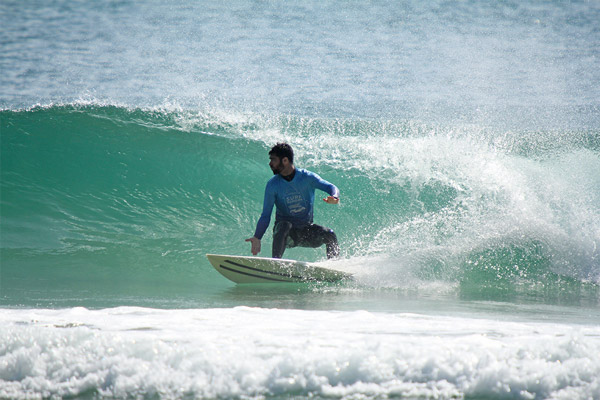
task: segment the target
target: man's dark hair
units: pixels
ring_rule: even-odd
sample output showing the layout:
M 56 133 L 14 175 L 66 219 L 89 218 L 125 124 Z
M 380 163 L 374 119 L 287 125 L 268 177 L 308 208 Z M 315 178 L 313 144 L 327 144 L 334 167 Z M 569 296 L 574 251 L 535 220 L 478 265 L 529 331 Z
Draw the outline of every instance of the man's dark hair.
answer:
M 293 164 L 293 158 L 294 156 L 292 148 L 289 144 L 285 143 L 277 143 L 276 145 L 272 147 L 269 153 L 269 155 L 274 155 L 280 158 L 280 161 L 283 157 L 287 157 L 291 164 Z

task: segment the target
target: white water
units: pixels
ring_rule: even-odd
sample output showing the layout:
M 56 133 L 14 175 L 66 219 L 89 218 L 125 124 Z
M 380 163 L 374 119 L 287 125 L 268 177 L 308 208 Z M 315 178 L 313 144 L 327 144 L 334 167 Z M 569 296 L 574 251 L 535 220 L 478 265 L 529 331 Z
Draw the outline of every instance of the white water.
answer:
M 600 326 L 555 323 L 511 322 L 497 320 L 395 313 L 281 310 L 240 307 L 229 309 L 166 310 L 121 307 L 102 310 L 75 308 L 64 310 L 4 310 L 0 316 L 0 398 L 39 398 L 89 395 L 94 393 L 110 397 L 145 397 L 258 398 L 295 395 L 334 398 L 446 398 L 600 399 Z

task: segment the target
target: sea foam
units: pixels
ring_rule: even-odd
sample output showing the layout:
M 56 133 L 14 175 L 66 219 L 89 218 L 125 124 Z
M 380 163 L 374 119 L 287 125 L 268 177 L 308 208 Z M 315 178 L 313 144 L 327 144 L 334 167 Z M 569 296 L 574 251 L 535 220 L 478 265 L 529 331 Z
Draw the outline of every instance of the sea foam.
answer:
M 0 398 L 31 398 L 75 396 L 90 394 L 113 397 L 267 398 L 281 396 L 303 396 L 335 398 L 382 398 L 400 396 L 411 398 L 437 398 L 486 397 L 525 399 L 544 398 L 549 399 L 600 398 L 600 326 L 506 322 L 494 320 L 390 313 L 282 310 L 240 307 L 231 309 L 167 310 L 121 307 L 101 310 L 74 308 L 62 310 L 3 310 L 0 314 Z

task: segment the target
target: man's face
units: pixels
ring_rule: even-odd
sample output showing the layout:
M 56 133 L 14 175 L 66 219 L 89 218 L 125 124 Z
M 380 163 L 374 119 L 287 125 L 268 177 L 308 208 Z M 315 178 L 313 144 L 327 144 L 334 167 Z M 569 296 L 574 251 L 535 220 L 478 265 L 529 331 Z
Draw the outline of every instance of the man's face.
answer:
M 280 173 L 283 169 L 283 165 L 281 162 L 280 158 L 274 155 L 269 155 L 270 160 L 269 165 L 274 175 L 276 175 Z

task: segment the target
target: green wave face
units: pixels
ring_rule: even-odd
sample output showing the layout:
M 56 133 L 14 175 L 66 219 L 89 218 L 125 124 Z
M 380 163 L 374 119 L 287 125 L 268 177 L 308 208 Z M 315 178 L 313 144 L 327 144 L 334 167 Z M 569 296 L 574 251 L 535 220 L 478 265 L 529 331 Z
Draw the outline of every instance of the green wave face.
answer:
M 524 295 L 535 299 L 598 302 L 600 271 L 600 132 L 495 132 L 471 126 L 432 126 L 415 121 L 309 118 L 285 115 L 262 115 L 217 111 L 156 110 L 97 105 L 56 105 L 1 113 L 1 178 L 2 301 L 11 304 L 29 303 L 45 298 L 47 291 L 70 293 L 76 288 L 88 304 L 107 304 L 113 296 L 195 300 L 212 299 L 231 285 L 209 266 L 205 253 L 249 254 L 249 245 L 243 241 L 252 234 L 261 209 L 265 183 L 270 177 L 267 151 L 276 141 L 289 141 L 297 153 L 296 165 L 314 171 L 341 188 L 341 204 L 337 208 L 316 201 L 315 222 L 334 228 L 344 252 L 339 267 L 353 270 L 357 290 L 407 290 L 416 286 L 434 291 L 440 282 L 466 298 L 508 298 Z M 289 249 L 285 257 L 313 261 L 325 259 L 325 249 Z M 263 241 L 262 256 L 270 256 L 270 229 Z

